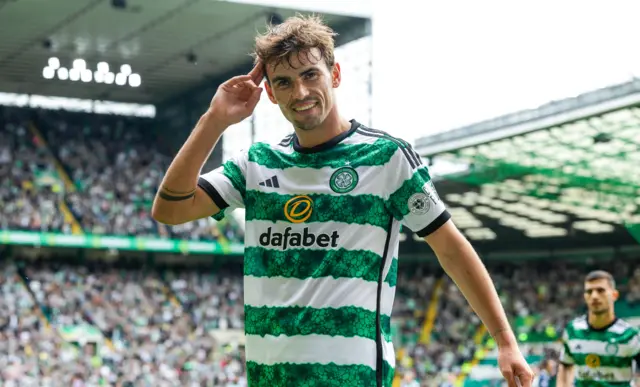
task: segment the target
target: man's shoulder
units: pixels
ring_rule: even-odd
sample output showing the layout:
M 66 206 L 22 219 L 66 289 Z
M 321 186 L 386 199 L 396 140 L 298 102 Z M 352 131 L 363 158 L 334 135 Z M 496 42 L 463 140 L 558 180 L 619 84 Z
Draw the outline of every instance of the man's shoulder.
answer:
M 585 315 L 580 315 L 576 317 L 575 317 L 569 321 L 566 325 L 565 329 L 571 332 L 576 331 L 585 330 L 589 328 L 588 323 L 587 316 Z
M 353 142 L 374 143 L 383 144 L 403 149 L 412 149 L 411 143 L 399 137 L 393 135 L 383 130 L 371 128 L 360 123 L 355 130 L 354 136 L 350 137 Z
M 249 148 L 243 152 L 247 155 L 258 155 L 271 152 L 285 152 L 292 147 L 294 136 L 293 132 L 282 138 L 270 141 L 257 141 L 251 144 Z
M 372 154 L 382 154 L 389 156 L 393 154 L 397 154 L 402 156 L 396 160 L 404 160 L 414 169 L 423 166 L 422 160 L 418 153 L 415 151 L 410 143 L 402 138 L 395 136 L 385 131 L 371 128 L 367 126 L 360 124 L 357 128 L 354 133 L 349 139 L 349 144 L 368 144 L 372 146 L 371 150 Z M 396 168 L 397 164 L 390 163 L 388 167 Z
M 640 330 L 635 326 L 629 322 L 618 317 L 615 322 L 609 330 L 613 332 L 630 338 L 634 336 L 640 336 Z

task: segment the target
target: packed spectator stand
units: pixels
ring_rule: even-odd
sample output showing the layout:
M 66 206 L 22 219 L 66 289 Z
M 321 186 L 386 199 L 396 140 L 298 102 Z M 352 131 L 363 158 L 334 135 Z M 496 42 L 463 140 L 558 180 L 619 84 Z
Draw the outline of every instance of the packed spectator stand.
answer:
M 56 385 L 46 381 L 76 375 L 88 386 L 132 382 L 136 385 L 155 386 L 190 385 L 244 385 L 242 342 L 218 342 L 213 332 L 243 330 L 242 268 L 185 270 L 149 267 L 121 267 L 111 264 L 86 264 L 23 260 L 4 263 L 2 270 L 3 314 L 3 344 L 8 349 L 0 354 L 0 363 L 7 366 L 3 377 L 7 380 L 25 377 L 21 385 Z M 479 346 L 472 339 L 479 322 L 450 280 L 445 279 L 430 344 L 420 344 L 416 332 L 420 330 L 423 315 L 438 273 L 426 267 L 407 275 L 400 275 L 393 322 L 398 326 L 398 372 L 401 376 L 411 371 L 424 386 L 438 386 L 459 375 L 464 362 L 471 359 Z M 582 273 L 590 267 L 577 263 L 561 266 L 557 275 L 565 280 L 561 282 L 529 267 L 501 271 L 502 265 L 490 265 L 489 269 L 499 278 L 500 292 L 510 315 L 536 320 L 526 328 L 530 335 L 546 331 L 548 322 L 554 327 L 554 335 L 544 342 L 552 344 L 567 320 L 579 313 L 580 308 L 573 309 L 572 304 L 580 302 Z M 620 302 L 636 310 L 640 277 L 637 260 L 618 267 L 617 274 L 626 279 L 620 286 L 624 296 Z M 96 346 L 63 338 L 71 327 L 85 330 L 83 337 L 92 337 L 91 331 L 97 331 Z M 543 345 L 528 345 L 526 354 L 534 359 L 557 355 Z
M 146 119 L 111 116 L 102 116 L 80 113 L 62 113 L 43 110 L 0 108 L 3 129 L 0 135 L 0 176 L 3 188 L 0 197 L 4 215 L 0 225 L 5 229 L 72 232 L 72 222 L 60 209 L 61 203 L 67 206 L 83 231 L 90 234 L 151 236 L 163 238 L 217 240 L 220 236 L 233 241 L 243 241 L 243 231 L 233 220 L 217 223 L 210 219 L 203 219 L 183 225 L 170 227 L 157 223 L 151 218 L 149 209 L 158 186 L 171 159 L 162 149 L 161 142 L 152 132 L 153 128 Z

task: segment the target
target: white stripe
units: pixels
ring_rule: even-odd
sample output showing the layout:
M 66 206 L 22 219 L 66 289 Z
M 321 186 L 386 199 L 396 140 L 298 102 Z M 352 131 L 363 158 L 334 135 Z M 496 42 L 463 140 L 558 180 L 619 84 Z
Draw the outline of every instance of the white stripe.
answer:
M 291 154 L 295 153 L 295 151 L 291 145 L 292 141 L 293 143 L 293 138 L 290 139 L 292 140 L 287 141 L 287 145 L 283 146 L 279 144 L 286 138 L 282 138 L 284 139 L 277 143 L 259 142 L 255 143 L 257 144 L 261 143 L 267 145 L 274 151 L 285 154 Z
M 356 130 L 352 135 L 345 139 L 342 143 L 347 145 L 358 144 L 367 143 L 372 144 L 379 140 L 379 138 L 377 138 L 369 136 L 365 136 L 360 133 L 359 134 Z M 361 127 L 357 128 L 360 129 L 364 129 Z
M 338 231 L 337 247 L 333 247 L 329 246 L 325 248 L 321 247 L 316 244 L 312 248 L 320 250 L 334 250 L 338 248 L 344 248 L 350 250 L 366 250 L 371 251 L 381 256 L 383 252 L 387 233 L 382 228 L 374 226 L 368 225 L 349 224 L 340 222 L 332 222 L 293 224 L 282 221 L 277 222 L 261 220 L 253 220 L 247 222 L 245 238 L 245 247 L 263 247 L 269 249 L 282 250 L 282 247 L 262 246 L 260 242 L 261 235 L 265 234 L 267 229 L 271 227 L 271 233 L 283 233 L 290 227 L 289 236 L 291 232 L 300 233 L 304 233 L 304 229 L 308 227 L 308 232 L 317 235 L 322 233 L 331 235 L 334 231 Z
M 383 337 L 381 338 L 383 353 L 383 359 L 393 368 L 395 368 L 396 362 L 396 358 L 393 343 L 391 342 L 387 342 Z
M 589 329 L 589 327 L 586 318 L 582 317 L 575 320 L 574 319 L 573 325 L 574 329 L 579 330 L 585 330 Z
M 354 132 L 352 135 L 344 139 L 340 144 L 346 145 L 363 144 L 372 144 L 380 139 L 367 136 Z M 273 150 L 282 153 L 287 154 L 291 154 L 296 153 L 292 146 L 283 147 L 279 144 L 285 140 L 287 140 L 287 145 L 290 145 L 294 138 L 290 138 L 287 136 L 277 143 L 273 143 L 263 142 L 262 143 L 267 145 Z M 362 127 L 358 128 L 362 130 Z
M 390 270 L 391 266 L 393 260 L 390 258 L 398 258 L 399 247 L 400 231 L 400 222 L 394 219 L 391 226 L 389 243 L 388 248 L 389 250 L 383 271 L 383 280 L 387 276 Z
M 618 334 L 622 334 L 630 328 L 632 327 L 626 322 L 624 320 L 618 319 L 614 325 L 610 327 L 609 327 L 608 331 L 614 333 Z
M 274 169 L 266 167 L 250 160 L 247 164 L 247 175 L 246 184 L 247 190 L 258 190 L 264 192 L 271 192 L 293 194 L 323 194 L 335 196 L 341 196 L 345 194 L 334 192 L 330 186 L 331 175 L 339 168 L 326 167 L 320 168 L 310 168 L 292 167 L 284 169 Z M 354 168 L 358 175 L 358 182 L 353 191 L 348 192 L 349 195 L 368 194 L 378 196 L 386 201 L 394 188 L 388 185 L 387 178 L 395 174 L 405 157 L 399 149 L 394 154 L 386 164 L 379 166 L 362 166 Z M 259 183 L 275 175 L 279 178 L 280 188 L 262 187 Z
M 399 241 L 399 231 L 400 223 L 394 219 L 391 229 L 391 237 L 389 241 L 389 251 L 383 272 L 382 280 L 385 280 L 390 270 L 393 260 L 398 259 Z M 387 315 L 391 315 L 395 296 L 396 287 L 390 287 L 387 282 L 383 282 L 385 286 L 382 288 L 381 299 L 384 301 L 381 305 L 381 313 Z
M 302 279 L 278 277 L 264 277 L 244 276 L 244 301 L 246 305 L 258 307 L 290 307 L 294 306 L 318 308 L 338 308 L 348 306 L 360 307 L 372 312 L 376 312 L 377 289 L 378 283 L 354 278 L 341 278 L 335 279 L 330 277 Z M 395 292 L 387 283 L 382 283 L 381 311 L 391 311 Z
M 584 366 L 576 366 L 576 380 L 587 379 L 592 379 L 601 381 L 620 382 L 632 380 L 633 374 L 631 367 L 623 368 L 602 367 L 592 368 L 582 365 Z M 613 375 L 613 379 L 609 378 Z
M 246 335 L 246 360 L 268 365 L 272 365 L 280 363 L 291 363 L 295 364 L 314 363 L 324 364 L 333 363 L 337 365 L 366 365 L 375 370 L 376 366 L 376 341 L 360 337 L 325 336 L 323 335 L 287 336 L 282 335 L 277 337 L 269 335 L 263 337 L 256 335 Z
M 571 339 L 569 342 L 569 346 L 572 354 L 595 354 L 605 356 L 609 356 L 630 357 L 635 355 L 638 351 L 637 347 L 632 345 L 615 343 L 618 349 L 617 353 L 611 353 L 607 352 L 606 347 L 611 344 L 615 344 L 604 341 Z

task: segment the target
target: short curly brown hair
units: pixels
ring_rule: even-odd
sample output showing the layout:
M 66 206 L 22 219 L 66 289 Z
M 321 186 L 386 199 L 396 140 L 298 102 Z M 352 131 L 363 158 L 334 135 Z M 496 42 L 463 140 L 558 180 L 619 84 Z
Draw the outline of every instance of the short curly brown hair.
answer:
M 315 60 L 324 59 L 329 69 L 335 64 L 334 51 L 335 44 L 334 37 L 338 35 L 334 30 L 324 23 L 322 19 L 316 15 L 305 16 L 298 14 L 277 25 L 269 25 L 265 33 L 257 36 L 255 40 L 254 63 L 261 61 L 264 65 L 269 64 L 275 67 L 285 62 L 292 67 L 291 59 L 293 55 L 313 55 Z M 319 51 L 321 57 L 314 56 Z M 318 51 L 312 50 L 314 48 L 318 49 Z

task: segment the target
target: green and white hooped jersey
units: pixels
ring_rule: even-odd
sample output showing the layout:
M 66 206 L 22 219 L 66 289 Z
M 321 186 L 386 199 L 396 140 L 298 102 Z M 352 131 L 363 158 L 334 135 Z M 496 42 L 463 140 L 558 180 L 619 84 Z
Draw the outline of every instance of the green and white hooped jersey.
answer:
M 198 184 L 222 210 L 216 219 L 236 208 L 246 208 L 244 272 L 244 294 L 247 372 L 250 386 L 359 387 L 391 387 L 396 361 L 390 331 L 390 318 L 395 293 L 400 227 L 405 226 L 423 237 L 435 231 L 450 218 L 431 181 L 427 167 L 410 145 L 383 132 L 365 127 L 354 120 L 350 130 L 324 144 L 311 148 L 301 148 L 294 134 L 277 144 L 254 143 L 249 150 L 226 162 L 221 167 L 201 176 Z
M 575 369 L 575 383 L 576 387 L 604 386 L 608 387 L 632 385 L 635 371 L 634 362 L 637 364 L 640 359 L 640 334 L 637 329 L 621 319 L 616 319 L 610 326 L 600 329 L 590 327 L 586 316 L 582 316 L 571 321 L 567 326 L 563 334 L 563 350 L 559 361 L 566 365 L 573 365 Z

